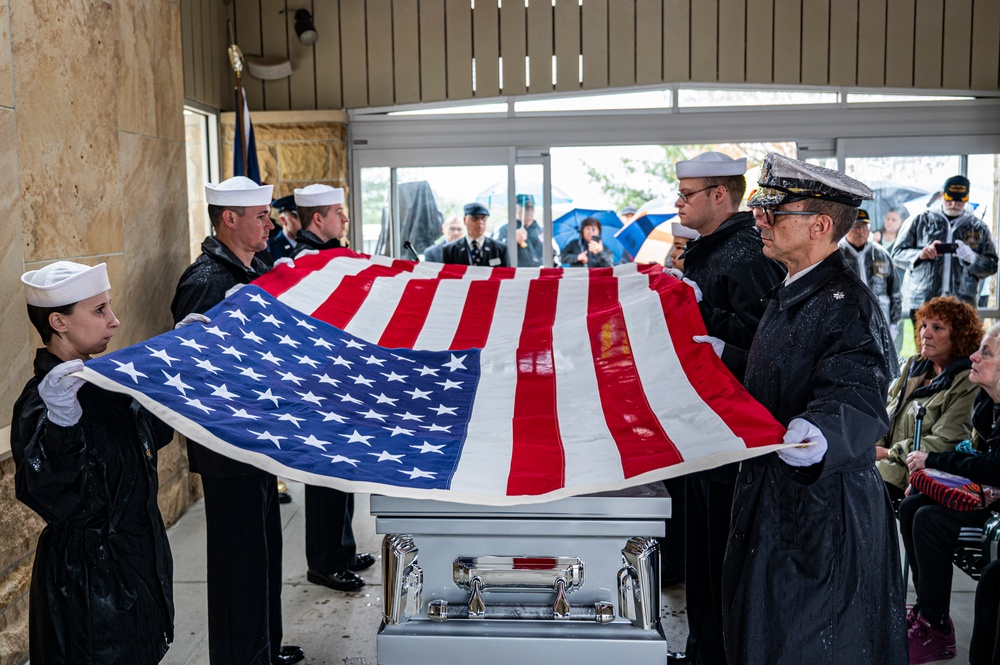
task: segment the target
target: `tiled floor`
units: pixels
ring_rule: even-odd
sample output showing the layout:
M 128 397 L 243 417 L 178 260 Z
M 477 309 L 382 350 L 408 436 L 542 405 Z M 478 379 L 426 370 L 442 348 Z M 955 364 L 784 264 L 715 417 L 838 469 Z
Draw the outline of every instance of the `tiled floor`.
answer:
M 374 665 L 376 661 L 376 635 L 382 611 L 381 570 L 378 564 L 364 573 L 368 586 L 356 593 L 340 593 L 307 582 L 305 578 L 303 490 L 300 484 L 289 483 L 294 502 L 282 506 L 284 546 L 284 571 L 283 604 L 285 642 L 300 645 L 306 650 L 308 665 Z M 162 662 L 166 665 L 208 665 L 205 589 L 204 505 L 199 502 L 168 532 L 174 555 L 176 623 L 174 644 Z M 952 615 L 956 627 L 959 649 L 958 657 L 946 662 L 955 665 L 965 665 L 968 661 L 968 644 L 972 625 L 975 582 L 956 569 L 954 576 Z M 682 649 L 687 632 L 684 588 L 677 587 L 664 591 L 662 617 L 671 650 Z M 354 527 L 360 550 L 378 554 L 381 537 L 374 532 L 374 519 L 368 514 L 368 495 L 357 495 Z

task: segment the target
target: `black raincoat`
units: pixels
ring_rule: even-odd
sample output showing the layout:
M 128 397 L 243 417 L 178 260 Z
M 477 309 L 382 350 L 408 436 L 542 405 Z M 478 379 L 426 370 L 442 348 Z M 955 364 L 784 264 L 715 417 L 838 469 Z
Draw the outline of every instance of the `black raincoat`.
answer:
M 300 230 L 296 238 L 296 247 L 292 250 L 291 255 L 293 258 L 299 256 L 303 251 L 310 250 L 322 250 L 338 248 L 344 246 L 339 239 L 334 238 L 328 241 L 324 241 L 310 231 Z
M 141 665 L 159 662 L 173 638 L 172 559 L 157 501 L 157 449 L 170 443 L 173 431 L 129 397 L 86 384 L 78 392 L 83 414 L 78 424 L 65 428 L 50 422 L 38 390 L 39 381 L 61 361 L 43 348 L 35 357 L 35 376 L 27 383 L 14 408 L 10 441 L 16 467 L 15 482 L 16 497 L 43 518 L 47 525 L 39 536 L 31 580 L 29 613 L 30 661 L 38 665 Z
M 788 466 L 773 454 L 743 462 L 737 480 L 730 535 L 723 572 L 724 632 L 729 665 L 803 663 L 811 665 L 891 665 L 908 663 L 903 589 L 895 523 L 886 489 L 874 465 L 874 445 L 889 429 L 884 397 L 897 364 L 888 326 L 876 300 L 837 250 L 800 278 L 776 291 L 746 357 L 745 386 L 783 425 L 800 416 L 818 427 L 829 442 L 823 462 L 804 469 Z

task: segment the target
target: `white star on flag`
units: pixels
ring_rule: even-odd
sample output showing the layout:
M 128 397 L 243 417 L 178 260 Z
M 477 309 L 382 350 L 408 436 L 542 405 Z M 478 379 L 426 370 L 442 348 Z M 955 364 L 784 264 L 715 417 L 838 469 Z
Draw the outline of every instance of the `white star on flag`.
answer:
M 415 467 L 410 471 L 406 471 L 400 470 L 400 474 L 401 473 L 408 475 L 411 480 L 418 478 L 433 478 L 436 476 L 436 472 L 425 472 Z
M 172 361 L 178 361 L 181 359 L 172 357 L 164 349 L 156 350 L 148 346 L 145 347 L 151 352 L 151 356 L 158 358 L 164 361 L 168 366 L 172 367 Z
M 119 366 L 116 371 L 124 373 L 130 376 L 137 385 L 138 383 L 138 377 L 148 378 L 147 375 L 135 369 L 133 362 L 126 363 L 122 363 L 116 360 L 111 360 Z
M 265 440 L 270 441 L 276 445 L 279 449 L 281 448 L 280 441 L 288 438 L 281 435 L 276 435 L 272 434 L 266 430 L 263 432 L 257 432 L 253 430 L 247 429 L 248 432 L 255 435 L 258 440 Z
M 444 448 L 444 444 L 438 445 L 434 445 L 427 443 L 429 442 L 424 441 L 421 446 L 413 445 L 408 446 L 417 450 L 421 453 L 431 453 L 444 454 L 441 449 Z
M 396 462 L 401 464 L 403 456 L 402 454 L 392 454 L 384 450 L 380 453 L 367 453 L 368 455 L 378 457 L 377 462 L 390 461 Z
M 226 313 L 232 318 L 236 318 L 240 320 L 242 324 L 246 325 L 249 320 L 238 308 L 234 310 L 226 310 Z
M 180 373 L 172 376 L 165 371 L 161 370 L 166 378 L 168 379 L 164 384 L 175 388 L 183 395 L 187 397 L 186 390 L 193 390 L 192 386 L 188 385 L 182 381 Z
M 358 460 L 353 459 L 340 455 L 323 455 L 331 459 L 331 463 L 335 463 L 344 462 L 356 467 L 358 463 Z

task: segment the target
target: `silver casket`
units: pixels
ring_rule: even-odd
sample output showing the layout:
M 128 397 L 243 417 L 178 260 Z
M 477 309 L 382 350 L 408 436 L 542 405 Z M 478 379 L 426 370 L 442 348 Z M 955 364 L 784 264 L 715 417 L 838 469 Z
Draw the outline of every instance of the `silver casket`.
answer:
M 377 496 L 371 496 L 371 512 L 376 518 L 376 532 L 384 535 L 382 549 L 384 614 L 376 642 L 379 665 L 468 662 L 478 665 L 567 662 L 612 662 L 625 656 L 631 665 L 666 663 L 668 647 L 660 622 L 660 558 L 656 538 L 664 536 L 664 519 L 670 516 L 671 500 L 660 482 L 622 491 L 568 498 L 542 504 L 498 507 Z

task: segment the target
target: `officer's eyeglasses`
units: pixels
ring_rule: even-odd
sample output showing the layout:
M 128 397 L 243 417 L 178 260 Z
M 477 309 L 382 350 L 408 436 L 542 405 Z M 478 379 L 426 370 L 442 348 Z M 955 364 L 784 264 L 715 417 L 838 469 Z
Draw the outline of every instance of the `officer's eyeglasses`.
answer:
M 684 203 L 688 203 L 690 197 L 698 193 L 721 186 L 722 185 L 717 184 L 713 184 L 698 190 L 691 192 L 686 193 L 682 191 L 678 191 L 677 194 L 678 198 Z
M 808 211 L 795 211 L 779 210 L 772 208 L 760 208 L 767 226 L 772 227 L 776 224 L 776 217 L 781 215 L 800 216 L 814 216 L 820 214 L 820 213 Z

